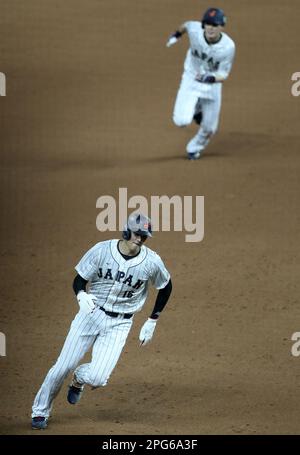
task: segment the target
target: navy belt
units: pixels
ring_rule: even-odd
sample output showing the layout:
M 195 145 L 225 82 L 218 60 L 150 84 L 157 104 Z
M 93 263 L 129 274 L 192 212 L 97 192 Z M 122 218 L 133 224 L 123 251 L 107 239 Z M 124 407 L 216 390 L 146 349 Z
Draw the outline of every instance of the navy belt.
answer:
M 133 313 L 121 313 L 108 311 L 102 307 L 99 307 L 101 310 L 105 312 L 108 316 L 113 317 L 123 316 L 124 319 L 130 319 L 133 315 Z

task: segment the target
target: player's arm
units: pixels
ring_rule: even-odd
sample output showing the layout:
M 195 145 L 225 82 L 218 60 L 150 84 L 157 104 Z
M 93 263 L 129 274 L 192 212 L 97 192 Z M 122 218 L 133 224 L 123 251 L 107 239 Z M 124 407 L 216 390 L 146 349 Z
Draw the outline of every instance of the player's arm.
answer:
M 222 61 L 221 61 L 218 69 L 214 74 L 217 83 L 218 82 L 224 82 L 228 77 L 230 73 L 232 66 L 235 54 L 235 47 L 233 46 L 228 52 L 227 54 Z
M 175 44 L 182 36 L 184 34 L 188 31 L 187 30 L 185 23 L 184 23 L 173 33 L 170 36 L 167 41 L 166 46 L 169 47 Z
M 208 73 L 196 78 L 199 82 L 209 83 L 224 82 L 228 77 L 230 73 L 232 66 L 235 54 L 235 47 L 233 46 L 232 48 L 228 50 L 227 54 L 226 54 L 221 62 L 220 61 L 219 67 L 217 71 Z
M 97 301 L 97 297 L 90 293 L 86 292 L 86 286 L 89 281 L 95 276 L 99 267 L 99 262 L 101 254 L 102 246 L 102 242 L 99 242 L 86 252 L 79 262 L 75 268 L 77 274 L 73 282 L 73 289 L 76 295 L 77 300 L 81 311 L 87 313 L 91 313 L 95 308 L 95 302 Z
M 228 77 L 224 77 L 224 75 L 223 74 L 213 73 L 208 73 L 196 77 L 196 79 L 199 83 L 200 82 L 211 84 L 219 82 L 223 82 Z
M 162 289 L 160 289 L 157 295 L 157 296 L 153 310 L 150 316 L 150 319 L 157 320 L 167 303 L 171 294 L 172 290 L 172 283 L 171 279 L 170 279 L 166 286 Z
M 96 297 L 92 294 L 86 292 L 86 287 L 88 282 L 89 281 L 85 279 L 79 274 L 77 274 L 74 279 L 73 284 L 73 289 L 75 293 L 81 312 L 82 311 L 87 314 L 91 313 L 95 309 L 95 305 Z
M 154 307 L 150 317 L 148 319 L 144 324 L 141 329 L 139 337 L 140 343 L 140 347 L 146 344 L 152 339 L 158 318 L 166 305 L 168 301 L 172 291 L 172 282 L 170 278 L 167 285 L 158 292 Z
M 88 281 L 83 278 L 78 274 L 77 274 L 74 279 L 73 284 L 73 289 L 75 293 L 76 297 L 78 295 L 80 291 L 86 292 L 86 286 L 88 282 Z

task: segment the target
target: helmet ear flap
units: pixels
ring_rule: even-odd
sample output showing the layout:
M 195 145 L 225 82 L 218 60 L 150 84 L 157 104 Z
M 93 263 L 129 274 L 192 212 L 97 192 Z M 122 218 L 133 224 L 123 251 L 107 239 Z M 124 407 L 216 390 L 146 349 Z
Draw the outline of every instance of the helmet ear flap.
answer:
M 128 227 L 127 224 L 124 228 L 124 229 L 122 233 L 122 235 L 123 239 L 128 241 L 129 239 L 130 241 L 131 235 L 131 231 Z

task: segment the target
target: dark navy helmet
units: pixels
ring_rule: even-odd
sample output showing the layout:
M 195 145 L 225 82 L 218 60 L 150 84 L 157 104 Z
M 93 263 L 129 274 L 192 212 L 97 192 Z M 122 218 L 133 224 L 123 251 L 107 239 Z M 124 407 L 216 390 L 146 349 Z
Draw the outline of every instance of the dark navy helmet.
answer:
M 217 25 L 225 26 L 227 19 L 225 15 L 223 10 L 218 8 L 209 8 L 204 14 L 202 20 L 202 28 L 203 26 L 203 29 L 205 24 L 214 25 L 219 26 Z
M 146 216 L 141 213 L 134 213 L 129 216 L 127 223 L 124 227 L 123 234 L 122 234 L 124 239 L 126 240 L 130 240 L 131 236 L 131 232 L 135 232 L 134 233 L 144 237 L 152 237 L 152 231 L 151 220 Z

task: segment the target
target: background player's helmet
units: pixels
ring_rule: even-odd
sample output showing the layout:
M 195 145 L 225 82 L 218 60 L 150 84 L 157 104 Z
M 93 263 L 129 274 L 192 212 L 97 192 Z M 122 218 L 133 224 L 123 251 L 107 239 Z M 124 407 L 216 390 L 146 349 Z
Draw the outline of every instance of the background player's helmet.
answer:
M 139 235 L 143 236 L 152 237 L 152 231 L 151 220 L 147 217 L 144 215 L 140 213 L 134 213 L 129 216 L 127 223 L 124 228 L 123 233 L 122 235 L 125 240 L 130 240 L 131 236 L 131 232 L 133 232 Z
M 209 8 L 204 14 L 202 20 L 202 27 L 203 29 L 205 24 L 225 26 L 227 19 L 225 15 L 223 10 L 218 8 Z

